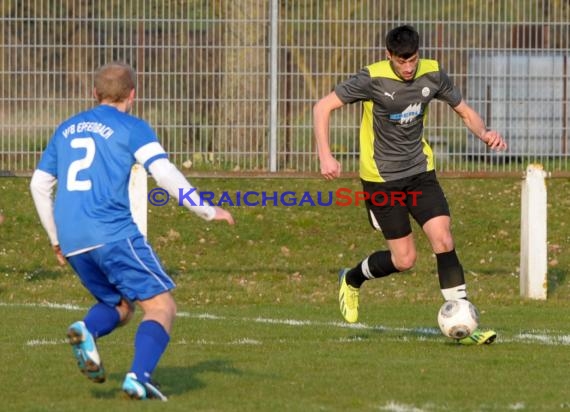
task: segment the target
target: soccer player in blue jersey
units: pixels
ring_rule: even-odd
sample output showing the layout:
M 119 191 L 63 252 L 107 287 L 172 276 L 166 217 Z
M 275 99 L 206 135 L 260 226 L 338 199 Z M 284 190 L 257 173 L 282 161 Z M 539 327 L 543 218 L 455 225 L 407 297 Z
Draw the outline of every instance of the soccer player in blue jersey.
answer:
M 106 374 L 95 341 L 131 320 L 135 301 L 145 313 L 136 332 L 132 365 L 123 382 L 122 388 L 131 398 L 167 400 L 150 378 L 169 342 L 172 324 L 176 313 L 176 306 L 171 291 L 176 285 L 165 272 L 156 254 L 140 232 L 131 215 L 128 190 L 131 168 L 137 162 L 144 166 L 158 184 L 178 199 L 180 191 L 185 194 L 192 190 L 192 185 L 169 160 L 155 133 L 148 123 L 130 114 L 135 98 L 136 76 L 128 64 L 114 62 L 97 69 L 94 80 L 94 96 L 99 104 L 66 120 L 55 130 L 32 177 L 30 187 L 37 211 L 60 263 L 69 262 L 83 284 L 97 301 L 82 320 L 74 323 L 68 328 L 67 335 L 81 372 L 94 382 L 105 382 Z M 221 220 L 234 225 L 233 216 L 224 209 L 203 204 L 194 190 L 189 199 L 184 197 L 184 206 L 205 220 Z M 57 185 L 55 200 L 51 196 Z
M 450 226 L 450 213 L 447 201 L 436 177 L 432 151 L 422 132 L 429 102 L 435 98 L 445 102 L 460 116 L 468 129 L 492 150 L 505 150 L 507 146 L 500 133 L 488 129 L 483 120 L 463 99 L 460 93 L 437 61 L 419 58 L 419 35 L 413 27 L 405 25 L 391 30 L 386 37 L 386 59 L 365 67 L 358 73 L 336 86 L 334 90 L 319 100 L 314 107 L 314 130 L 322 175 L 326 180 L 340 177 L 341 165 L 332 155 L 329 143 L 329 120 L 332 112 L 347 104 L 362 102 L 363 112 L 360 131 L 360 176 L 364 191 L 368 196 L 366 203 L 369 220 L 373 228 L 382 232 L 387 244 L 387 250 L 376 251 L 352 268 L 341 270 L 339 274 L 339 306 L 345 320 L 352 323 L 358 320 L 359 289 L 365 281 L 412 269 L 416 260 L 416 249 L 409 216 L 413 217 L 425 232 L 436 258 L 440 287 L 444 300 L 467 299 L 464 272 L 456 252 Z M 477 330 L 470 336 L 461 340 L 461 344 L 490 344 L 497 337 L 494 331 Z M 383 202 L 375 193 L 415 193 L 403 202 Z

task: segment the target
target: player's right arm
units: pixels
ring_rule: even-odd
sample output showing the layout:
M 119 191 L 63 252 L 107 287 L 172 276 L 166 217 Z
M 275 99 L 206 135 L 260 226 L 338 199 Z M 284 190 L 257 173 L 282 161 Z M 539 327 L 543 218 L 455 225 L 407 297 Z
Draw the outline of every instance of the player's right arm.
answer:
M 59 264 L 64 265 L 65 259 L 61 251 L 59 244 L 53 209 L 53 191 L 58 179 L 49 173 L 39 169 L 35 169 L 30 184 L 30 188 L 33 200 L 41 223 L 47 234 Z
M 320 164 L 321 174 L 324 178 L 329 180 L 339 177 L 341 173 L 341 164 L 333 156 L 330 148 L 329 137 L 329 125 L 331 112 L 343 106 L 344 104 L 334 91 L 319 100 L 313 107 L 313 125 L 314 133 Z

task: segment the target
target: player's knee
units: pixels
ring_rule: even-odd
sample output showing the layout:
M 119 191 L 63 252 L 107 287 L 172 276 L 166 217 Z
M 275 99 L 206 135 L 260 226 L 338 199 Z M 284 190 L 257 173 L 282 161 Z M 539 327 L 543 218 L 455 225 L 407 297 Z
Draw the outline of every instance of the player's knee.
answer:
M 170 292 L 165 292 L 145 300 L 139 301 L 139 303 L 144 313 L 143 319 L 148 320 L 153 320 L 161 324 L 168 333 L 170 330 L 176 314 L 177 308 L 173 297 Z
M 434 253 L 443 253 L 448 252 L 454 249 L 454 245 L 453 238 L 450 236 L 445 236 L 436 240 L 433 245 L 433 249 Z
M 135 307 L 134 303 L 127 299 L 122 299 L 120 303 L 116 307 L 119 313 L 120 319 L 118 326 L 123 326 L 127 324 L 131 320 L 133 316 L 135 311 Z
M 405 271 L 410 269 L 414 267 L 416 260 L 416 253 L 408 253 L 408 254 L 400 256 L 395 257 L 394 260 L 394 265 L 398 270 L 399 271 Z

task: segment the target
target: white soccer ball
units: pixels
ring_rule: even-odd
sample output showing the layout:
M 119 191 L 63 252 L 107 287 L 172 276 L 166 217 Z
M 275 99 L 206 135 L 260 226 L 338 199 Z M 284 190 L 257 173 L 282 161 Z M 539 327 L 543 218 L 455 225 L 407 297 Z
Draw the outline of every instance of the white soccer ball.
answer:
M 441 307 L 438 313 L 438 324 L 443 334 L 448 337 L 455 339 L 461 339 L 471 335 L 476 329 L 479 323 L 479 311 L 472 303 L 464 299 L 446 301 Z

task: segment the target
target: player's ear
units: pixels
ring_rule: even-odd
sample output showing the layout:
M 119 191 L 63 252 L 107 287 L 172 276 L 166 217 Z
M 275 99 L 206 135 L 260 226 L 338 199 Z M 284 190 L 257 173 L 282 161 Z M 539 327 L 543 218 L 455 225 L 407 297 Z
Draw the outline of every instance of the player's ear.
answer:
M 391 55 L 389 51 L 387 49 L 385 53 L 386 57 L 386 59 L 389 60 L 391 59 Z
M 93 88 L 93 96 L 98 102 L 99 100 L 98 94 L 96 88 Z

